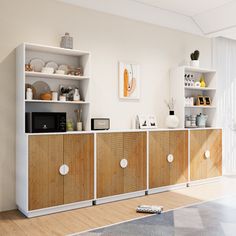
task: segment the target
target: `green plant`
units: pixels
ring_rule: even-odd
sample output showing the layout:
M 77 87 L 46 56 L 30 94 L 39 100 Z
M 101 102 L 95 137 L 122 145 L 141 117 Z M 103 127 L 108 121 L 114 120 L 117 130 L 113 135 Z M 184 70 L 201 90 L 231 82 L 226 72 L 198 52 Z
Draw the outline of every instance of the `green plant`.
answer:
M 200 55 L 200 52 L 197 50 L 194 51 L 194 52 L 190 54 L 191 61 L 192 60 L 198 60 Z

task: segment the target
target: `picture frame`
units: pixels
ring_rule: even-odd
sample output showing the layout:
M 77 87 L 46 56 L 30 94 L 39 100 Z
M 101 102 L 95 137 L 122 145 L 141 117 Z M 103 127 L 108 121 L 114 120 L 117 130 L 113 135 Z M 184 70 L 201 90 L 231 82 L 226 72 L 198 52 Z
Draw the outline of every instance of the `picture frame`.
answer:
M 145 115 L 137 115 L 136 126 L 137 129 L 147 129 L 149 125 L 148 122 L 147 116 Z
M 148 115 L 147 121 L 148 119 L 149 128 L 157 128 L 157 120 L 155 115 Z
M 119 62 L 119 98 L 122 99 L 126 99 L 131 100 L 129 99 L 139 100 L 140 98 L 140 65 L 138 64 L 133 63 Z
M 139 114 L 141 115 L 137 115 L 136 124 L 136 128 L 139 129 L 152 129 L 157 128 L 157 120 L 155 115 L 147 115 Z

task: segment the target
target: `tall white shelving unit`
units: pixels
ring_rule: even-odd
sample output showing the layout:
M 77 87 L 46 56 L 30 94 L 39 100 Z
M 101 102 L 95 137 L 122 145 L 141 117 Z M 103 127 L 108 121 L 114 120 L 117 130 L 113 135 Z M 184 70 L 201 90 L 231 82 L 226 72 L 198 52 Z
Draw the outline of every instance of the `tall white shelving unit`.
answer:
M 91 77 L 90 68 L 90 52 L 60 48 L 29 43 L 24 43 L 16 48 L 16 53 L 16 203 L 19 209 L 27 215 L 28 209 L 28 135 L 25 131 L 25 112 L 66 112 L 69 119 L 76 121 L 76 115 L 75 110 L 82 108 L 82 114 L 83 130 L 90 130 L 89 91 L 89 82 Z M 37 81 L 43 81 L 47 83 L 52 91 L 58 91 L 60 85 L 74 86 L 79 88 L 81 99 L 81 101 L 63 101 L 39 100 L 25 100 L 25 88 L 26 84 L 32 84 Z M 39 72 L 29 72 L 25 71 L 25 64 L 29 63 L 32 58 L 41 58 L 44 62 L 53 61 L 60 65 L 69 65 L 75 68 L 81 67 L 83 71 L 83 76 L 60 75 L 56 74 L 46 74 Z
M 214 127 L 218 124 L 216 124 L 217 94 L 216 85 L 217 81 L 216 70 L 201 68 L 185 66 L 181 66 L 171 70 L 170 77 L 170 97 L 175 99 L 175 112 L 178 117 L 180 121 L 179 128 L 185 128 L 185 115 L 196 115 L 200 113 L 205 114 L 208 116 L 206 127 Z M 199 81 L 200 77 L 204 74 L 206 84 L 206 88 L 199 87 L 195 87 L 185 86 L 185 74 L 192 74 L 195 81 Z M 196 106 L 196 98 L 198 95 L 207 96 L 211 97 L 212 104 L 209 106 Z M 195 97 L 195 105 L 191 106 L 185 106 L 185 97 Z
M 17 126 L 22 129 L 22 133 L 24 133 L 24 120 L 25 112 L 67 112 L 67 117 L 75 122 L 76 118 L 74 110 L 80 108 L 83 110 L 83 116 L 82 118 L 84 130 L 89 130 L 89 91 L 90 69 L 90 53 L 82 51 L 40 45 L 27 43 L 25 43 L 17 48 L 17 111 L 18 121 L 22 122 Z M 59 101 L 43 100 L 25 100 L 25 84 L 32 84 L 37 81 L 43 81 L 47 83 L 52 91 L 58 91 L 60 85 L 71 86 L 78 86 L 81 97 L 81 101 L 76 102 L 70 101 L 63 102 Z M 65 64 L 76 68 L 80 66 L 83 70 L 83 76 L 77 76 L 54 74 L 46 74 L 39 72 L 27 72 L 24 65 L 30 62 L 32 58 L 41 58 L 44 62 L 53 61 L 60 65 Z

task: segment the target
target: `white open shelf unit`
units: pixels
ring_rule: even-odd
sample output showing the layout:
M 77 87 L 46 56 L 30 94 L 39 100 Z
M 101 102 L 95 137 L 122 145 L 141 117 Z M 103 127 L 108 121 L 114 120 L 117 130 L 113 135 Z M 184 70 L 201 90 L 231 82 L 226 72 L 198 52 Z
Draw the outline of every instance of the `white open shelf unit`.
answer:
M 91 56 L 89 52 L 60 48 L 28 43 L 24 43 L 16 48 L 16 203 L 19 209 L 20 209 L 24 212 L 28 211 L 28 171 L 29 173 L 28 164 L 28 134 L 25 133 L 25 112 L 67 112 L 67 119 L 73 120 L 75 125 L 76 119 L 76 115 L 75 110 L 82 108 L 83 112 L 82 114 L 83 128 L 85 130 L 90 130 L 89 92 L 90 72 L 90 60 Z M 79 88 L 81 99 L 81 101 L 60 101 L 26 100 L 25 95 L 25 90 L 26 84 L 32 84 L 37 81 L 45 81 L 49 86 L 51 91 L 59 91 L 59 85 L 73 86 Z M 76 76 L 52 74 L 46 74 L 38 72 L 25 72 L 25 64 L 29 63 L 32 58 L 41 58 L 44 62 L 53 61 L 60 65 L 64 64 L 69 65 L 75 68 L 81 67 L 83 71 L 83 76 Z
M 90 52 L 60 48 L 29 43 L 24 43 L 17 48 L 17 115 L 19 123 L 17 126 L 21 129 L 21 133 L 24 133 L 25 127 L 25 112 L 67 112 L 67 120 L 72 120 L 76 125 L 76 114 L 74 111 L 82 108 L 82 114 L 83 130 L 90 130 L 89 94 L 90 68 Z M 25 100 L 25 85 L 30 84 L 31 85 L 38 81 L 46 82 L 49 86 L 51 91 L 59 91 L 59 85 L 78 87 L 81 98 L 81 101 L 62 101 L 40 100 L 37 99 L 33 100 Z M 81 67 L 83 72 L 83 76 L 79 76 L 56 74 L 49 74 L 31 71 L 25 71 L 25 65 L 35 58 L 40 58 L 46 63 L 50 61 L 54 61 L 59 65 L 68 65 L 75 68 Z
M 216 70 L 201 68 L 185 66 L 181 66 L 171 70 L 170 77 L 170 97 L 174 98 L 175 102 L 175 112 L 178 117 L 180 121 L 179 127 L 184 129 L 185 125 L 185 115 L 196 115 L 200 113 L 208 115 L 207 127 L 216 127 L 216 120 L 217 98 L 217 92 L 216 85 L 217 81 Z M 196 99 L 198 95 L 205 96 L 209 96 L 212 102 L 210 106 L 196 106 L 198 105 L 190 106 L 185 106 L 185 97 L 195 97 L 195 105 L 196 103 Z M 185 74 L 192 74 L 195 81 L 199 81 L 200 77 L 204 74 L 206 84 L 206 88 L 197 87 L 185 86 L 184 80 L 185 78 Z

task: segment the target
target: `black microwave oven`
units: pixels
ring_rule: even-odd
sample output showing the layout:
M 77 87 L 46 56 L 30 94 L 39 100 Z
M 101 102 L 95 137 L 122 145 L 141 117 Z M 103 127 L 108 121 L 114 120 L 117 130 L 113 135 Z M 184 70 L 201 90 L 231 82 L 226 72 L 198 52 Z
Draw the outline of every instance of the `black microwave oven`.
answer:
M 25 127 L 26 133 L 38 133 L 57 132 L 66 132 L 66 113 L 64 112 L 32 112 L 28 113 L 28 111 L 25 115 Z

